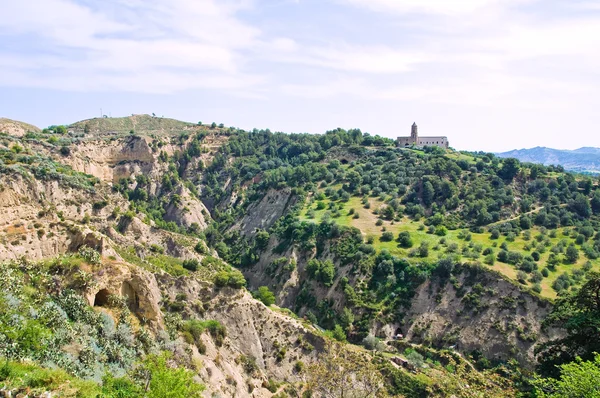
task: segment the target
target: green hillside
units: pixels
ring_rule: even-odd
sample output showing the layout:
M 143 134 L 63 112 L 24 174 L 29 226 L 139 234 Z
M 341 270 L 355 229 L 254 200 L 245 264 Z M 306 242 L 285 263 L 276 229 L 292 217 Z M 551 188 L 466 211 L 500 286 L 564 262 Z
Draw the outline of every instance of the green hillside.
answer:
M 398 149 L 393 140 L 352 130 L 337 129 L 321 135 L 278 133 L 193 124 L 144 115 L 121 118 L 101 118 L 16 135 L 0 134 L 0 197 L 5 205 L 0 233 L 0 382 L 18 392 L 63 391 L 63 396 L 159 396 L 164 377 L 195 397 L 204 386 L 214 396 L 244 396 L 249 391 L 277 397 L 327 395 L 341 376 L 330 369 L 350 369 L 350 380 L 360 380 L 380 396 L 435 397 L 532 396 L 554 382 L 533 376 L 559 377 L 557 365 L 595 368 L 594 353 L 600 351 L 597 301 L 600 279 L 600 181 L 554 167 L 503 159 L 488 153 L 468 153 L 434 147 Z
M 82 130 L 86 129 L 93 133 L 96 132 L 109 132 L 128 133 L 132 131 L 139 133 L 165 133 L 182 132 L 194 126 L 194 124 L 172 119 L 147 115 L 131 115 L 133 116 L 109 118 L 97 118 L 76 122 L 68 127 Z

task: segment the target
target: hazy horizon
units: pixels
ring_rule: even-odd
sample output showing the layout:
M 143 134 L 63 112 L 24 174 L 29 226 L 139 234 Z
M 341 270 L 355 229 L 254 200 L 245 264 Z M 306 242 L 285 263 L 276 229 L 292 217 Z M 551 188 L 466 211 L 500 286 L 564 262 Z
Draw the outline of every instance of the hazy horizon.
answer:
M 392 138 L 409 135 L 412 122 L 418 123 L 420 135 L 447 135 L 452 147 L 465 150 L 497 152 L 540 146 L 561 149 L 600 147 L 600 134 L 595 131 L 600 120 L 596 107 L 600 102 L 600 6 L 594 1 L 480 0 L 445 1 L 387 0 L 173 0 L 108 0 L 100 4 L 87 0 L 25 0 L 4 4 L 6 18 L 0 19 L 0 116 L 43 126 L 65 124 L 100 116 L 100 110 L 115 117 L 145 113 L 193 122 L 215 122 L 247 129 L 268 127 L 271 131 L 321 133 L 337 127 L 352 128 Z

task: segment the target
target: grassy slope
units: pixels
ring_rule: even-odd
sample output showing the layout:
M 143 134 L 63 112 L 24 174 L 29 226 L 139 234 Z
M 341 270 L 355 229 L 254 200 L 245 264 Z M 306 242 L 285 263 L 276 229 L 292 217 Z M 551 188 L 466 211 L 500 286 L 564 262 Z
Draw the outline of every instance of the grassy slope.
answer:
M 29 131 L 34 132 L 40 132 L 41 129 L 33 125 L 27 123 L 6 118 L 0 118 L 0 131 L 4 131 L 5 129 L 20 128 L 27 132 Z
M 405 257 L 412 261 L 417 262 L 425 260 L 433 261 L 446 254 L 446 246 L 439 244 L 441 237 L 427 233 L 427 229 L 422 229 L 423 224 L 405 217 L 399 222 L 395 222 L 384 220 L 382 226 L 375 226 L 379 216 L 373 212 L 385 205 L 377 198 L 370 198 L 371 209 L 367 209 L 363 206 L 359 197 L 353 197 L 347 202 L 336 202 L 343 205 L 342 215 L 334 219 L 339 225 L 356 227 L 366 236 L 373 235 L 376 249 L 386 249 L 396 256 Z M 384 230 L 393 232 L 395 239 L 401 231 L 409 231 L 416 249 L 424 240 L 429 243 L 429 254 L 427 258 L 409 257 L 409 249 L 399 248 L 397 241 L 385 242 L 379 241 Z M 556 292 L 552 288 L 552 284 L 561 273 L 581 268 L 588 260 L 580 250 L 580 257 L 576 264 L 558 264 L 556 270 L 541 282 L 542 291 L 540 295 L 550 298 L 556 298 Z M 316 203 L 308 200 L 299 217 L 301 221 L 319 222 L 328 210 L 330 200 L 325 198 L 326 209 L 316 210 Z M 507 239 L 503 236 L 496 240 L 490 239 L 490 234 L 486 232 L 481 234 L 471 233 L 473 243 L 481 244 L 484 248 L 492 248 L 496 254 L 501 250 L 500 245 Z M 520 252 L 525 256 L 531 253 L 523 249 L 525 245 L 535 241 L 535 236 L 540 233 L 539 229 L 532 227 L 531 232 L 532 237 L 530 241 L 526 241 L 523 234 L 517 237 L 514 242 L 506 242 L 510 251 Z M 490 268 L 500 272 L 510 278 L 516 281 L 518 269 L 514 266 L 497 261 Z M 448 244 L 457 243 L 460 249 L 470 243 L 458 237 L 460 230 L 449 231 L 445 238 Z M 563 239 L 570 243 L 574 243 L 574 239 L 563 235 L 563 229 L 559 229 L 556 238 L 549 238 L 553 246 Z M 544 268 L 548 259 L 550 251 L 541 254 L 541 259 L 537 263 L 540 270 Z M 356 219 L 347 213 L 352 208 L 360 217 Z M 313 209 L 315 215 L 312 220 L 307 216 L 308 209 Z M 595 268 L 600 268 L 600 260 L 593 260 L 592 263 Z M 477 260 L 483 261 L 484 255 Z M 529 288 L 534 284 L 528 283 Z
M 193 124 L 172 119 L 157 117 L 153 117 L 149 115 L 135 115 L 131 116 L 118 118 L 96 118 L 73 123 L 70 128 L 84 129 L 87 124 L 92 132 L 97 131 L 103 132 L 112 131 L 116 132 L 127 133 L 132 130 L 138 133 L 162 131 L 184 130 L 195 125 Z

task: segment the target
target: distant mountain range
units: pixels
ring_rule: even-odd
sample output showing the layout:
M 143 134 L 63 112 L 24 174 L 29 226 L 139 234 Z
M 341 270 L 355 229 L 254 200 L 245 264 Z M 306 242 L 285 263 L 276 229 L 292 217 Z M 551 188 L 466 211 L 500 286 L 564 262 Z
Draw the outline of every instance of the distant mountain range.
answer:
M 561 150 L 543 147 L 537 147 L 529 149 L 512 150 L 508 152 L 498 153 L 497 156 L 505 158 L 510 157 L 518 159 L 523 162 L 540 163 L 547 165 L 560 165 L 570 171 L 592 173 L 596 174 L 600 173 L 600 148 L 589 147 L 585 147 L 574 150 Z

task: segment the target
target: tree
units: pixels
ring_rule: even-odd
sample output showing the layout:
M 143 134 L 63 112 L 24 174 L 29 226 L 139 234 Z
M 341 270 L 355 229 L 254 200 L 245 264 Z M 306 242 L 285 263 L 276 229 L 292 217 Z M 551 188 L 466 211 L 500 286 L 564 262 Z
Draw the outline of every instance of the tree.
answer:
M 423 202 L 426 206 L 430 206 L 433 202 L 435 191 L 432 184 L 428 181 L 427 180 L 424 184 L 423 182 L 422 195 Z
M 559 299 L 552 311 L 544 322 L 544 326 L 554 326 L 563 327 L 566 331 L 566 336 L 542 344 L 535 349 L 538 354 L 539 369 L 543 375 L 558 377 L 558 365 L 574 361 L 578 356 L 586 361 L 591 360 L 595 357 L 596 353 L 600 353 L 600 273 L 591 271 L 588 275 L 588 280 L 575 295 L 567 296 Z
M 503 161 L 502 168 L 498 172 L 498 176 L 502 178 L 507 181 L 512 181 L 517 174 L 519 173 L 520 169 L 520 163 L 518 159 L 512 158 L 508 158 Z
M 579 253 L 575 245 L 571 244 L 567 248 L 565 256 L 568 262 L 573 264 L 573 263 L 577 262 L 577 261 L 579 257 Z
M 520 218 L 520 227 L 525 230 L 527 230 L 531 228 L 532 224 L 530 217 L 524 216 Z
M 429 243 L 425 241 L 422 241 L 418 249 L 418 255 L 423 258 L 424 258 L 429 256 Z
M 262 250 L 263 250 L 267 247 L 270 237 L 270 233 L 264 230 L 260 230 L 256 233 L 255 237 L 256 247 Z
M 354 170 L 352 170 L 347 173 L 346 178 L 349 184 L 349 186 L 350 190 L 354 191 L 361 184 L 362 180 L 362 179 L 359 173 Z
M 600 190 L 598 189 L 596 189 L 592 197 L 591 202 L 591 208 L 595 215 L 596 214 L 600 214 Z
M 406 248 L 410 248 L 413 246 L 413 242 L 411 238 L 410 234 L 408 231 L 404 231 L 400 233 L 398 237 L 398 242 L 401 247 Z
M 597 380 L 600 380 L 600 355 L 596 355 L 593 361 L 584 361 L 579 357 L 573 362 L 566 364 L 560 365 L 560 379 L 548 378 L 538 378 L 533 383 L 536 389 L 536 396 L 540 398 L 577 398 L 581 397 L 592 398 L 600 398 L 600 385 Z
M 359 351 L 349 349 L 338 343 L 328 343 L 325 352 L 313 363 L 306 368 L 305 374 L 308 388 L 314 398 L 342 398 L 346 397 L 359 398 L 386 397 L 383 377 L 368 355 Z
M 588 218 L 592 215 L 592 210 L 590 202 L 586 196 L 578 192 L 575 197 L 569 204 L 569 206 L 573 212 L 577 213 L 580 216 L 584 218 Z
M 272 306 L 275 302 L 275 295 L 271 292 L 267 286 L 260 286 L 255 294 L 255 297 L 262 302 L 267 306 Z
M 187 397 L 200 397 L 205 387 L 199 384 L 194 381 L 194 373 L 182 367 L 173 368 L 169 366 L 167 362 L 170 358 L 170 354 L 166 352 L 160 355 L 150 355 L 144 360 L 141 371 L 145 374 L 146 384 L 147 398 L 164 398 Z
M 395 216 L 395 212 L 394 208 L 388 205 L 382 210 L 382 214 L 386 220 L 393 220 Z
M 381 242 L 388 242 L 392 241 L 394 237 L 392 232 L 388 231 L 384 232 L 383 232 L 380 239 Z

